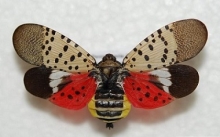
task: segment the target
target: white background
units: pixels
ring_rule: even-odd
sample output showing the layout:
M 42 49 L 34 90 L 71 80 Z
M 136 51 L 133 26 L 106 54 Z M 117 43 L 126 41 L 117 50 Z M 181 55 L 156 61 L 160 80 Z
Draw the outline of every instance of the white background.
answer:
M 169 0 L 163 1 L 141 0 L 61 0 L 47 0 L 42 1 L 32 0 L 0 0 L 0 64 L 1 68 L 0 75 L 1 80 L 0 85 L 0 137 L 7 137 L 75 137 L 136 137 L 140 136 L 153 137 L 162 136 L 167 137 L 196 136 L 201 137 L 220 136 L 220 93 L 219 89 L 220 79 L 220 34 L 220 1 L 208 0 Z M 206 46 L 199 55 L 186 63 L 196 68 L 200 75 L 200 82 L 194 93 L 187 97 L 178 100 L 162 108 L 151 110 L 145 110 L 132 108 L 131 112 L 127 118 L 119 121 L 115 124 L 115 128 L 111 130 L 106 129 L 104 123 L 92 117 L 86 108 L 78 111 L 72 111 L 57 107 L 48 101 L 33 96 L 26 92 L 23 83 L 23 77 L 25 72 L 33 66 L 26 63 L 18 57 L 13 48 L 12 39 L 13 32 L 18 25 L 25 23 L 36 23 L 45 25 L 58 31 L 72 39 L 93 55 L 97 57 L 103 56 L 107 53 L 112 53 L 117 56 L 121 56 L 127 53 L 142 40 L 156 30 L 165 25 L 171 22 L 188 18 L 195 18 L 200 20 L 206 24 L 209 33 L 209 37 Z

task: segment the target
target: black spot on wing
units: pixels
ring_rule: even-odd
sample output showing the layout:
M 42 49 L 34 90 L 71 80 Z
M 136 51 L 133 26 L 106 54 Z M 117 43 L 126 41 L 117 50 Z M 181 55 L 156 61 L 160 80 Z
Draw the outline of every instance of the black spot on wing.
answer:
M 69 98 L 67 99 L 73 99 L 73 96 L 69 94 L 67 97 Z
M 145 61 L 149 61 L 149 56 L 147 55 L 144 56 L 145 60 Z
M 63 48 L 63 50 L 65 53 L 68 49 L 68 46 L 66 44 Z
M 63 54 L 61 53 L 59 53 L 58 57 L 59 55 L 59 58 L 62 58 Z
M 147 42 L 150 40 L 147 38 L 144 39 L 146 43 Z
M 153 47 L 150 43 L 148 46 L 151 51 L 153 51 Z
M 50 40 L 52 43 L 54 41 L 54 37 L 51 37 Z
M 66 37 L 63 35 L 61 35 L 61 39 L 64 39 Z
M 138 54 L 141 56 L 142 55 L 142 51 L 140 50 L 138 50 Z
M 51 35 L 53 35 L 57 34 L 56 33 L 55 29 L 54 31 L 53 29 L 51 33 L 53 34 Z
M 163 32 L 161 31 L 163 30 L 159 29 L 157 30 L 158 34 L 161 34 Z
M 71 41 L 68 37 L 66 42 L 68 43 L 72 42 Z
M 149 98 L 150 97 L 150 93 L 148 91 L 145 95 L 146 98 Z
M 168 30 L 169 28 L 168 24 L 167 26 L 166 24 L 165 29 Z

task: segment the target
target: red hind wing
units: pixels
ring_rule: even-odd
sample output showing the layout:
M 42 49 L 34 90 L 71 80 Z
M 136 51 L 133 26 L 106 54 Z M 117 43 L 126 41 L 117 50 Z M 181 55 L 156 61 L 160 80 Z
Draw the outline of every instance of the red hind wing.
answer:
M 88 73 L 84 73 L 86 74 L 74 74 L 70 76 L 71 82 L 63 87 L 63 88 L 56 93 L 51 96 L 49 100 L 53 103 L 61 107 L 63 107 L 69 109 L 80 109 L 87 105 L 87 104 L 91 99 L 95 92 L 96 88 L 96 86 L 95 79 L 91 77 L 88 77 Z
M 163 106 L 169 103 L 174 99 L 171 95 L 159 88 L 154 84 L 149 81 L 149 74 L 147 73 L 143 73 L 131 72 L 129 77 L 126 77 L 124 81 L 124 89 L 128 99 L 131 103 L 134 106 L 140 108 L 151 109 Z
M 26 86 L 27 91 L 36 96 L 41 98 L 48 99 L 53 103 L 59 106 L 64 108 L 77 110 L 82 108 L 90 101 L 96 90 L 96 82 L 94 78 L 89 76 L 89 73 L 76 74 L 50 69 L 43 66 L 39 67 L 33 68 L 27 71 L 24 78 L 25 88 Z
M 157 70 L 146 72 L 138 73 L 140 72 L 130 72 L 130 75 L 125 78 L 124 80 L 124 84 L 123 86 L 128 99 L 132 104 L 134 106 L 140 108 L 151 109 L 160 107 L 165 105 L 171 102 L 176 98 L 180 98 L 184 97 L 188 95 L 194 91 L 198 84 L 199 78 L 197 71 L 193 68 L 189 66 L 183 65 L 173 65 L 166 68 L 162 68 Z

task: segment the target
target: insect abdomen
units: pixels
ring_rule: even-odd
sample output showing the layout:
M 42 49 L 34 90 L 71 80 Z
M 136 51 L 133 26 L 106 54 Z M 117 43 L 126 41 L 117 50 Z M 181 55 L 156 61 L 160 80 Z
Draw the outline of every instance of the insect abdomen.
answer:
M 127 97 L 123 94 L 103 93 L 105 94 L 100 93 L 96 93 L 96 94 L 89 103 L 88 106 L 89 110 L 92 115 L 93 116 L 107 123 L 112 123 L 127 116 L 130 110 L 131 106 L 131 105 L 127 99 Z

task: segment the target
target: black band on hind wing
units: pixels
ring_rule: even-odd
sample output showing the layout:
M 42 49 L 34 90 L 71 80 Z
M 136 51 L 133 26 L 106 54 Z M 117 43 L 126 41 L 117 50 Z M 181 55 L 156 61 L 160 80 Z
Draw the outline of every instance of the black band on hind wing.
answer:
M 169 71 L 171 74 L 171 78 L 172 84 L 169 88 L 169 90 L 170 94 L 176 98 L 181 98 L 186 96 L 193 92 L 197 86 L 199 81 L 199 75 L 197 71 L 192 67 L 185 65 L 172 65 L 168 67 Z
M 29 69 L 25 74 L 24 78 L 24 82 L 26 90 L 30 93 L 38 97 L 46 99 L 50 97 L 53 93 L 53 91 L 51 87 L 49 85 L 50 81 L 49 77 L 52 72 L 52 70 L 43 66 L 39 67 L 37 67 Z

